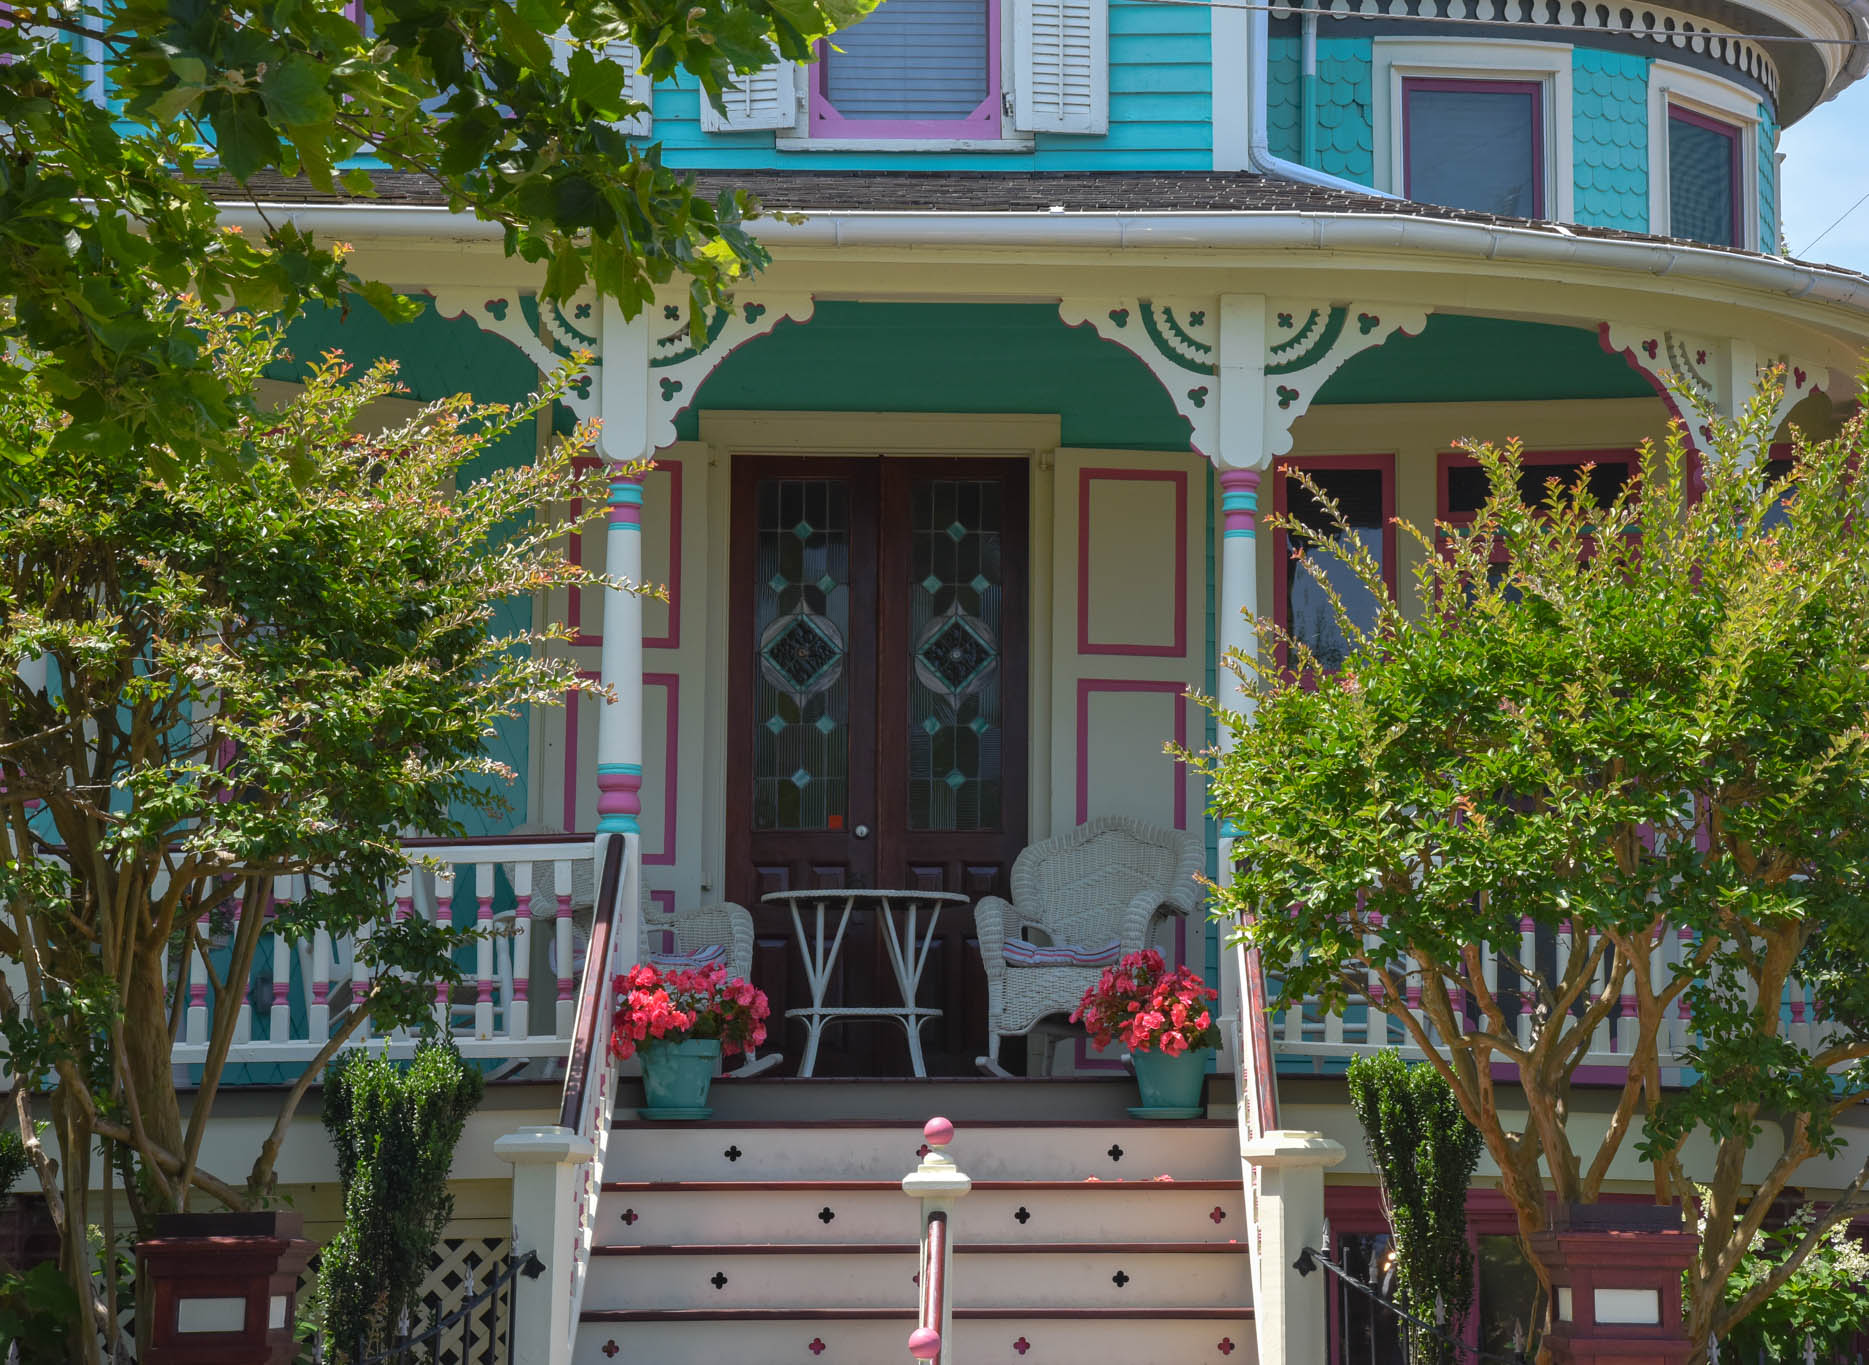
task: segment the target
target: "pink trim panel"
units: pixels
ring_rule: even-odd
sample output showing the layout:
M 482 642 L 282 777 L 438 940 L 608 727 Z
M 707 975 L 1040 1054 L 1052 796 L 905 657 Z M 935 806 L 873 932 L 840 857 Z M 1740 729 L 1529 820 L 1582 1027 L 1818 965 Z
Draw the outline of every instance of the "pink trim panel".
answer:
M 1174 470 L 1141 470 L 1117 468 L 1086 468 L 1080 471 L 1078 503 L 1077 610 L 1077 653 L 1087 655 L 1185 658 L 1188 651 L 1188 612 L 1189 576 L 1187 563 L 1189 494 L 1187 472 Z M 1171 549 L 1174 556 L 1173 641 L 1165 644 L 1097 642 L 1090 639 L 1090 487 L 1094 480 L 1172 483 L 1175 493 L 1175 529 Z
M 661 851 L 654 853 L 644 850 L 642 866 L 673 866 L 677 860 L 677 832 L 679 752 L 679 693 L 681 678 L 675 673 L 645 673 L 641 676 L 644 692 L 653 687 L 663 688 L 665 697 L 664 787 L 662 805 L 663 834 Z
M 838 111 L 824 92 L 826 64 L 837 55 L 831 50 L 831 40 L 820 41 L 817 59 L 809 66 L 808 128 L 810 137 L 862 139 L 951 139 L 996 140 L 1000 137 L 1002 93 L 1001 73 L 1000 0 L 988 0 L 986 20 L 986 56 L 987 94 L 965 118 L 941 120 L 887 120 L 848 118 Z
M 1096 693 L 1171 694 L 1177 698 L 1172 739 L 1178 745 L 1186 747 L 1188 732 L 1186 695 L 1194 685 L 1180 681 L 1083 678 L 1078 681 L 1076 704 L 1076 788 L 1075 823 L 1082 824 L 1088 819 L 1089 784 L 1088 755 L 1090 697 Z M 1173 825 L 1178 830 L 1187 830 L 1188 804 L 1186 775 L 1176 762 Z

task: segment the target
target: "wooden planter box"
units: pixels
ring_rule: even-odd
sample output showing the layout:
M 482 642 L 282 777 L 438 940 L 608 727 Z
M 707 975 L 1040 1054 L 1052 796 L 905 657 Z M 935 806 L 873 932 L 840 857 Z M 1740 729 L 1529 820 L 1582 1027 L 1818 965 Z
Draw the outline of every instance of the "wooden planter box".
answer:
M 297 1356 L 293 1336 L 298 1278 L 316 1247 L 302 1236 L 302 1215 L 284 1210 L 259 1213 L 182 1214 L 157 1217 L 154 1237 L 137 1245 L 138 1264 L 148 1275 L 153 1291 L 153 1316 L 145 1365 L 286 1365 Z

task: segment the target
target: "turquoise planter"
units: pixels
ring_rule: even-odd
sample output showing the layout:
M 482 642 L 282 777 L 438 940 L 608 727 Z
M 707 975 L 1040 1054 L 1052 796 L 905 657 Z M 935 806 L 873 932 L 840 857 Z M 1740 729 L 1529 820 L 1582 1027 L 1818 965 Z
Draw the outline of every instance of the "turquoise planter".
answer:
M 1205 1113 L 1204 1088 L 1211 1049 L 1192 1049 L 1175 1058 L 1158 1051 L 1134 1052 L 1132 1058 L 1142 1104 L 1129 1110 L 1133 1117 L 1162 1119 L 1203 1117 Z
M 677 1042 L 647 1042 L 641 1047 L 642 1075 L 646 1104 L 639 1112 L 646 1119 L 706 1119 L 713 1112 L 706 1105 L 710 1085 L 721 1058 L 721 1042 L 717 1039 L 688 1039 Z

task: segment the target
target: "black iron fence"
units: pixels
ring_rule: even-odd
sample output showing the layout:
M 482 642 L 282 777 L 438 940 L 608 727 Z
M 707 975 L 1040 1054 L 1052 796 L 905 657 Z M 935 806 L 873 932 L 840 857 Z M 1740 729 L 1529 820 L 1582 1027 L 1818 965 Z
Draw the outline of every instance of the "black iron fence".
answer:
M 1338 1292 L 1326 1299 L 1334 1302 L 1331 1360 L 1337 1365 L 1412 1365 L 1407 1327 L 1417 1329 L 1452 1348 L 1457 1359 L 1511 1365 L 1530 1365 L 1530 1358 L 1523 1349 L 1501 1352 L 1481 1349 L 1446 1332 L 1440 1324 L 1411 1312 L 1383 1293 L 1380 1288 L 1324 1254 L 1306 1246 L 1294 1266 L 1302 1276 L 1321 1271 L 1334 1281 Z

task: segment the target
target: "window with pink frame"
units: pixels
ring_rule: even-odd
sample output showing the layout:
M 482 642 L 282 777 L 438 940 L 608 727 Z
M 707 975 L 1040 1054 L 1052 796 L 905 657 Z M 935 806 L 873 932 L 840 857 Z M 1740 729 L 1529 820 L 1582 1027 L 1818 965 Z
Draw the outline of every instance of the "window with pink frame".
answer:
M 809 135 L 814 138 L 929 140 L 998 140 L 1001 127 L 1000 0 L 890 0 L 859 23 L 823 43 L 820 59 L 809 67 Z
M 1717 245 L 1744 246 L 1744 200 L 1741 192 L 1742 140 L 1738 126 L 1673 104 L 1668 109 L 1669 235 Z
M 1544 216 L 1544 85 L 1539 81 L 1412 77 L 1402 81 L 1402 135 L 1405 196 L 1411 200 L 1512 217 L 1537 218 Z
M 1346 543 L 1312 492 L 1290 475 L 1293 468 L 1303 469 L 1323 494 L 1336 503 L 1356 540 L 1375 558 L 1382 571 L 1389 596 L 1394 597 L 1396 553 L 1393 455 L 1367 456 L 1315 456 L 1278 461 L 1274 486 L 1274 512 L 1296 518 L 1314 534 L 1296 535 L 1281 528 L 1273 534 L 1275 621 L 1308 647 L 1325 670 L 1333 673 L 1343 662 L 1350 648 L 1328 595 L 1309 570 L 1294 559 L 1294 551 L 1314 558 L 1358 628 L 1372 629 L 1379 606 L 1335 546 Z

